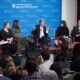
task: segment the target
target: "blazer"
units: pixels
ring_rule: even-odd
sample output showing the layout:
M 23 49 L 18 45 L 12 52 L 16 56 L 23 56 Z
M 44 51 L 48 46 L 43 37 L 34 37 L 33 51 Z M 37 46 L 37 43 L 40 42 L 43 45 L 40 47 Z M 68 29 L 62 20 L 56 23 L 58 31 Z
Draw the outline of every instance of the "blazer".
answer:
M 9 29 L 9 32 L 6 32 L 2 29 L 0 32 L 0 34 L 1 40 L 5 40 L 6 42 L 7 38 L 9 38 L 13 37 L 12 31 Z
M 74 29 L 71 31 L 71 36 L 73 37 L 77 37 L 75 36 L 80 34 L 78 26 L 76 26 L 72 28 Z
M 40 39 L 40 25 L 35 25 L 36 29 L 35 31 L 35 35 L 36 39 L 40 40 L 38 39 Z M 46 32 L 46 28 L 47 27 L 43 26 L 44 36 L 47 37 L 48 35 Z

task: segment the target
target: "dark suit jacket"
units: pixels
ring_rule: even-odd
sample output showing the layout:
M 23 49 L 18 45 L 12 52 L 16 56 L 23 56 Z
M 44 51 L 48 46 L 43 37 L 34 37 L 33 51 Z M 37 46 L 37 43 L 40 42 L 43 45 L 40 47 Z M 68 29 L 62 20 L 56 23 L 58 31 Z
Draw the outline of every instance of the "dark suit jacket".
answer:
M 40 38 L 40 25 L 35 25 L 36 29 L 35 32 L 35 36 L 38 41 Z M 43 25 L 44 35 L 46 38 L 48 35 L 46 32 L 46 27 L 44 26 Z
M 76 37 L 76 35 L 80 34 L 78 26 L 74 26 L 76 27 L 73 27 L 73 29 L 71 33 L 72 38 L 73 37 Z

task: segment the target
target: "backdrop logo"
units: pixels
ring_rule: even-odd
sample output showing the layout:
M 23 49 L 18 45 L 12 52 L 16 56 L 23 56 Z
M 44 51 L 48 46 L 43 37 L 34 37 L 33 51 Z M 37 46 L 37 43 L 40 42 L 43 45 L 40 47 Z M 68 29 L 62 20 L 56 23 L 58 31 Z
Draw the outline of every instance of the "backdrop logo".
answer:
M 12 8 L 16 8 L 16 4 L 12 4 Z
M 38 8 L 38 6 L 30 4 L 12 4 L 12 8 Z
M 39 24 L 39 20 L 42 19 L 46 20 L 45 21 L 45 26 L 49 26 L 50 27 L 49 31 L 49 35 L 52 36 L 53 36 L 53 32 L 56 28 L 57 27 L 59 26 L 61 19 L 61 0 L 0 0 L 1 4 L 0 5 L 0 30 L 2 27 L 4 22 L 6 21 L 10 21 L 12 27 L 12 24 L 15 19 L 19 21 L 21 32 L 22 35 L 27 36 L 29 34 L 31 34 L 31 32 L 34 26 L 38 24 Z

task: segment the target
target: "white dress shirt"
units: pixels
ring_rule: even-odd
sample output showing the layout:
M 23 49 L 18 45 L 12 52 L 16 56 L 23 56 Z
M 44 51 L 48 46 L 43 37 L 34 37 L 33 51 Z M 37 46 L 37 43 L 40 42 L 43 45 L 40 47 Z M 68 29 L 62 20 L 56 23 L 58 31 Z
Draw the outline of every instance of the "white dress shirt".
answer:
M 43 26 L 40 26 L 40 37 L 41 39 L 44 35 L 44 30 Z M 46 33 L 48 33 L 48 29 L 46 29 Z
M 46 72 L 50 70 L 50 66 L 54 63 L 50 60 L 48 60 L 43 63 L 39 65 L 39 67 L 41 71 L 42 72 Z
M 40 37 L 41 39 L 44 35 L 44 31 L 43 27 L 40 26 Z

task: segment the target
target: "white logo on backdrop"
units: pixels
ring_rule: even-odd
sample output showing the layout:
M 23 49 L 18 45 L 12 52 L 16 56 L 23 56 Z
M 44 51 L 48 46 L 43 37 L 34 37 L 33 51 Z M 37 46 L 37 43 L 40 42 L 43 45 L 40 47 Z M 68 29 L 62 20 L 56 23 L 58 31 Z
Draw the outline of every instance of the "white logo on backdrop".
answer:
M 12 4 L 12 8 L 16 8 L 16 4 Z
M 30 4 L 12 4 L 12 8 L 38 8 L 38 6 Z

